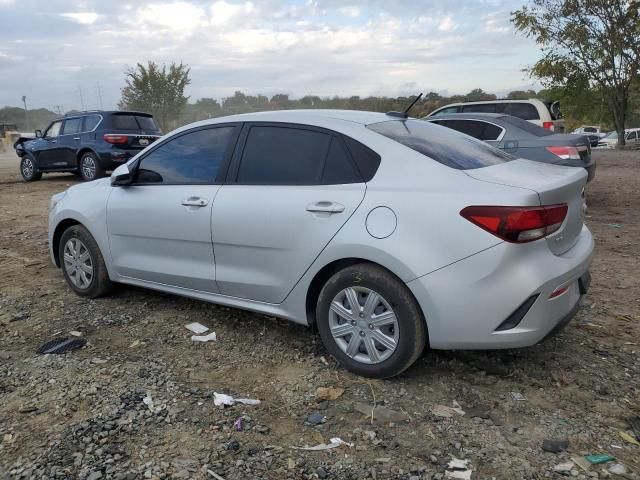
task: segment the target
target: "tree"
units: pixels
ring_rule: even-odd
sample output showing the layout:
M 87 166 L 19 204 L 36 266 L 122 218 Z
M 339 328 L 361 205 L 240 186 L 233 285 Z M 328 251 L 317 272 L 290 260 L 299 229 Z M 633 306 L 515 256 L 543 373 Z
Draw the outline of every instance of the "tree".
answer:
M 541 46 L 543 55 L 529 70 L 532 75 L 542 80 L 546 87 L 569 88 L 586 84 L 590 90 L 599 91 L 611 111 L 618 136 L 619 147 L 624 145 L 624 130 L 629 107 L 630 87 L 638 76 L 640 65 L 640 0 L 532 0 L 528 5 L 512 13 L 512 20 L 517 30 L 536 41 Z
M 120 109 L 147 111 L 153 115 L 160 128 L 166 131 L 174 128 L 189 97 L 184 96 L 184 90 L 191 82 L 189 78 L 190 68 L 183 64 L 170 63 L 168 70 L 166 65 L 158 66 L 155 62 L 149 61 L 146 67 L 138 62 L 136 69 L 130 69 L 125 72 L 126 78 L 126 85 L 121 91 L 121 100 L 119 104 Z
M 467 102 L 483 101 L 487 100 L 491 101 L 496 99 L 496 94 L 489 94 L 485 92 L 480 88 L 476 88 L 464 96 L 464 101 Z
M 509 92 L 506 98 L 510 100 L 526 100 L 537 97 L 536 96 L 536 92 L 532 90 L 528 90 L 524 91 L 516 90 L 517 91 L 513 91 Z

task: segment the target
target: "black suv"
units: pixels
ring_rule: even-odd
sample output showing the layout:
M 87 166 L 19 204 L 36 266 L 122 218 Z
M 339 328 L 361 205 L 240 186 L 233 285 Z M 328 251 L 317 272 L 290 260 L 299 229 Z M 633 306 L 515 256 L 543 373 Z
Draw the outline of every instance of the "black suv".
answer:
M 36 129 L 34 138 L 20 138 L 14 145 L 16 152 L 21 159 L 20 170 L 25 181 L 39 180 L 44 172 L 75 172 L 87 181 L 99 178 L 107 171 L 113 170 L 160 137 L 161 133 L 150 114 L 138 112 L 112 111 L 92 111 L 70 114 L 52 122 L 44 132 Z

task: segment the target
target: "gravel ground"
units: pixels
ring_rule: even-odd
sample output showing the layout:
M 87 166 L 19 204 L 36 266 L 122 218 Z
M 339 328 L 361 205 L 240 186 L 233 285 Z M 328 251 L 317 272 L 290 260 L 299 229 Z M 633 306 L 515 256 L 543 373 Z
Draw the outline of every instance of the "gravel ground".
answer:
M 361 379 L 342 370 L 325 352 L 315 332 L 273 318 L 122 285 L 108 298 L 86 301 L 74 295 L 47 257 L 46 223 L 48 196 L 78 181 L 73 175 L 46 175 L 41 182 L 26 184 L 19 180 L 17 157 L 0 154 L 0 478 L 135 479 L 139 478 L 254 479 L 428 479 L 467 478 L 447 466 L 453 458 L 467 460 L 474 479 L 611 478 L 640 479 L 640 445 L 634 444 L 628 418 L 640 414 L 640 301 L 639 268 L 640 152 L 593 152 L 599 163 L 596 179 L 588 186 L 588 223 L 596 239 L 592 287 L 577 317 L 561 335 L 526 350 L 485 352 L 427 352 L 408 372 L 394 379 L 381 381 Z M 63 355 L 37 355 L 37 347 L 57 336 L 68 336 L 74 330 L 88 342 L 83 349 Z M 617 460 L 585 469 L 573 463 L 565 472 L 553 471 L 558 465 L 596 453 L 610 454 Z M 184 325 L 197 320 L 217 333 L 218 342 L 194 343 Z M 214 392 L 262 400 L 260 405 L 236 405 L 222 409 L 214 405 Z M 290 447 L 328 443 L 333 436 L 354 444 L 321 451 L 303 451 Z M 568 440 L 568 448 L 556 454 L 542 450 L 543 440 Z M 315 394 L 319 386 L 345 389 L 335 400 L 323 400 Z

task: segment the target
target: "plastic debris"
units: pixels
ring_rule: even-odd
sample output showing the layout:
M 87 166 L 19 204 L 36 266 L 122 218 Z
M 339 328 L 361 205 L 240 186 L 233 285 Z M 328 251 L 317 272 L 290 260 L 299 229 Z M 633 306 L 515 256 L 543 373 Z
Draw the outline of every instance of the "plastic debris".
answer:
M 559 453 L 565 450 L 569 447 L 569 442 L 566 440 L 552 440 L 544 439 L 542 445 L 542 449 L 547 452 L 554 453 Z
M 345 389 L 338 387 L 318 387 L 316 390 L 316 399 L 321 401 L 326 400 L 335 400 L 340 397 L 344 393 Z
M 234 423 L 233 426 L 236 431 L 242 431 L 243 429 L 243 421 L 242 417 L 238 417 Z
M 618 463 L 616 463 L 609 466 L 608 471 L 610 473 L 617 475 L 626 475 L 628 472 L 627 468 L 623 465 Z
M 74 330 L 72 331 L 70 331 L 69 334 L 75 337 L 82 337 L 82 332 Z
M 315 426 L 326 422 L 326 418 L 322 413 L 318 412 L 314 412 L 309 415 L 306 418 L 304 422 L 305 425 Z
M 150 394 L 146 394 L 142 401 L 148 407 L 149 411 L 150 411 L 155 414 L 156 413 L 160 412 L 162 409 L 162 407 L 158 406 L 155 405 L 152 398 Z
M 339 447 L 343 445 L 349 447 L 349 448 L 353 447 L 353 443 L 345 442 L 341 438 L 337 437 L 333 437 L 328 444 L 322 443 L 318 445 L 314 446 L 303 446 L 305 447 L 291 446 L 290 448 L 298 450 L 315 451 L 319 451 L 331 449 Z
M 209 328 L 197 322 L 195 322 L 185 325 L 185 329 L 186 328 L 192 332 L 197 335 L 201 334 L 209 330 Z
M 408 416 L 405 414 L 388 408 L 383 406 L 366 404 L 362 402 L 357 402 L 353 404 L 353 409 L 374 420 L 387 423 L 390 422 L 402 422 L 408 420 Z
M 225 394 L 220 394 L 214 391 L 214 402 L 215 406 L 232 406 L 236 404 L 234 403 L 239 403 L 247 405 L 257 405 L 261 403 L 260 400 L 255 399 L 239 398 L 234 398 L 233 396 Z
M 575 456 L 571 458 L 574 463 L 586 472 L 590 471 L 591 464 L 583 457 L 582 457 Z
M 640 446 L 640 442 L 639 442 L 633 437 L 627 433 L 623 431 L 620 431 L 619 433 L 622 438 L 629 443 L 639 446 Z
M 568 473 L 573 469 L 574 465 L 573 461 L 567 461 L 569 462 L 562 463 L 554 466 L 553 469 L 554 472 L 563 473 Z
M 471 480 L 472 470 L 467 470 L 463 471 L 457 470 L 459 471 L 446 471 L 445 474 L 445 478 L 455 479 L 462 480 Z
M 449 407 L 442 405 L 436 405 L 431 408 L 431 411 L 434 415 L 439 417 L 450 418 L 456 415 L 460 415 L 464 416 L 465 412 L 456 401 L 453 402 L 454 407 Z
M 510 392 L 510 395 L 513 400 L 518 401 L 525 401 L 527 400 L 525 396 L 522 393 L 518 392 Z
M 595 454 L 591 455 L 585 456 L 586 460 L 590 462 L 592 464 L 601 464 L 616 460 L 614 459 L 616 458 L 612 456 L 607 454 Z
M 86 343 L 86 339 L 75 337 L 73 338 L 63 337 L 48 342 L 42 345 L 36 352 L 40 354 L 61 354 L 82 348 Z
M 607 224 L 608 226 L 619 229 L 620 227 L 621 229 L 622 225 L 617 223 L 610 223 L 612 224 Z
M 223 477 L 219 475 L 213 471 L 209 469 L 207 469 L 207 473 L 213 477 L 217 480 L 225 480 L 224 477 Z
M 448 466 L 449 469 L 459 470 L 463 470 L 466 469 L 469 462 L 469 460 L 463 459 L 465 460 L 458 459 L 454 457 L 451 458 L 453 459 L 449 461 Z
M 212 332 L 206 335 L 195 335 L 191 336 L 191 340 L 193 341 L 202 342 L 215 341 L 217 340 L 216 333 Z

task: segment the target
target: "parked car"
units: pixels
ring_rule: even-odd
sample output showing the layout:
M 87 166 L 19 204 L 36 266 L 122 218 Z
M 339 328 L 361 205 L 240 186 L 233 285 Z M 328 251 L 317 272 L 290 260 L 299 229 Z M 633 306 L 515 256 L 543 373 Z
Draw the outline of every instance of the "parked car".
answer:
M 427 117 L 431 117 L 456 113 L 494 113 L 510 115 L 517 117 L 549 130 L 559 133 L 563 133 L 565 128 L 565 124 L 560 111 L 560 106 L 559 102 L 549 102 L 538 99 L 531 99 L 527 100 L 502 100 L 475 102 L 455 103 L 444 106 L 430 113 Z
M 23 179 L 28 182 L 41 179 L 42 173 L 55 172 L 76 172 L 86 181 L 94 180 L 119 166 L 160 137 L 161 133 L 150 114 L 139 112 L 107 111 L 92 111 L 70 114 L 52 122 L 44 132 L 36 130 L 35 139 L 24 137 L 19 138 L 14 145 L 17 155 L 21 158 L 20 169 Z
M 427 121 L 453 129 L 476 138 L 517 157 L 546 163 L 585 168 L 588 173 L 588 182 L 595 177 L 596 162 L 591 156 L 590 139 L 584 135 L 562 134 L 553 132 L 516 117 L 503 114 L 478 113 L 474 114 L 449 114 L 426 118 Z
M 613 149 L 617 147 L 618 141 L 618 134 L 616 131 L 612 131 L 599 140 L 598 144 L 598 148 Z M 632 146 L 635 145 L 640 145 L 640 128 L 633 128 L 631 129 L 625 129 L 625 143 Z
M 573 130 L 572 134 L 593 134 L 599 136 L 604 136 L 604 133 L 602 131 L 600 126 L 586 126 L 582 126 L 577 128 Z
M 178 129 L 115 170 L 110 178 L 73 186 L 51 198 L 49 218 L 49 245 L 53 262 L 60 267 L 69 286 L 80 296 L 92 298 L 106 294 L 116 281 L 258 312 L 317 327 L 326 349 L 348 369 L 366 377 L 389 377 L 406 370 L 421 354 L 425 345 L 435 349 L 479 349 L 524 347 L 538 342 L 562 328 L 576 313 L 580 298 L 587 290 L 594 241 L 583 221 L 582 191 L 588 175 L 585 170 L 516 159 L 465 134 L 428 122 L 381 113 L 321 110 L 251 113 L 207 120 Z

